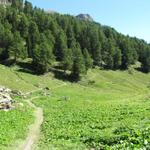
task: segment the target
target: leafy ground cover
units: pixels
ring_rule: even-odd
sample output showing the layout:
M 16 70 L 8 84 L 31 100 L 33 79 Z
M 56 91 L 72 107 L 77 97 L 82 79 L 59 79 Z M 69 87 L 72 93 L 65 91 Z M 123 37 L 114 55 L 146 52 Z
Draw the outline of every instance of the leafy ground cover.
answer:
M 0 145 L 0 149 L 2 149 L 4 150 L 12 146 L 16 146 L 13 144 L 18 140 L 23 140 L 27 135 L 29 125 L 33 122 L 34 117 L 33 116 L 33 112 L 32 108 L 31 108 L 24 102 L 20 100 L 16 100 L 19 102 L 14 110 L 6 112 L 4 111 L 0 111 Z M 21 102 L 21 105 L 18 104 Z
M 128 72 L 101 71 L 94 70 L 88 74 L 86 79 L 82 80 L 79 84 L 72 84 L 68 83 L 66 86 L 54 89 L 49 97 L 42 97 L 34 101 L 37 105 L 42 107 L 44 110 L 44 122 L 42 126 L 41 137 L 39 144 L 40 149 L 47 149 L 54 148 L 59 150 L 64 149 L 88 149 L 92 148 L 99 149 L 117 149 L 150 148 L 150 99 L 148 94 L 149 88 L 149 76 L 141 73 L 135 72 L 135 74 L 131 75 Z
M 14 90 L 18 90 L 24 93 L 35 91 L 35 92 L 27 96 L 27 100 L 37 96 L 34 102 L 37 106 L 42 107 L 44 111 L 44 121 L 41 128 L 41 137 L 38 145 L 40 149 L 56 149 L 60 150 L 75 149 L 88 149 L 92 148 L 99 149 L 131 149 L 150 148 L 150 97 L 149 93 L 150 85 L 150 75 L 141 73 L 136 71 L 132 72 L 132 74 L 127 71 L 105 71 L 94 69 L 88 72 L 87 76 L 78 83 L 74 83 L 64 82 L 56 79 L 50 74 L 42 76 L 36 76 L 28 73 L 17 71 L 19 68 L 8 68 L 1 65 L 0 70 L 1 75 L 0 80 L 0 85 L 8 87 Z M 24 101 L 19 98 L 15 100 L 24 104 L 24 107 L 20 106 L 15 110 L 8 112 L 0 112 L 0 148 L 4 149 L 19 139 L 24 139 L 27 133 L 29 125 L 33 122 L 33 110 Z M 44 96 L 42 90 L 46 87 L 50 88 L 49 95 Z
M 4 86 L 11 89 L 15 91 L 19 91 L 23 93 L 29 93 L 33 91 L 33 94 L 28 94 L 26 98 L 25 99 L 17 96 L 13 98 L 16 102 L 17 107 L 14 110 L 6 112 L 4 111 L 0 111 L 0 149 L 8 149 L 16 146 L 18 144 L 14 144 L 16 143 L 20 144 L 21 141 L 25 139 L 29 130 L 29 126 L 31 125 L 34 120 L 33 109 L 27 104 L 25 100 L 42 94 L 41 93 L 40 91 L 46 87 L 50 87 L 48 88 L 60 86 L 62 83 L 62 81 L 59 81 L 55 79 L 52 79 L 52 75 L 38 76 L 32 74 L 19 71 L 17 70 L 21 69 L 16 66 L 9 68 L 11 67 L 6 67 L 2 65 L 0 65 L 0 86 Z M 19 102 L 20 103 L 22 104 L 20 106 Z M 20 141 L 19 143 L 16 141 Z

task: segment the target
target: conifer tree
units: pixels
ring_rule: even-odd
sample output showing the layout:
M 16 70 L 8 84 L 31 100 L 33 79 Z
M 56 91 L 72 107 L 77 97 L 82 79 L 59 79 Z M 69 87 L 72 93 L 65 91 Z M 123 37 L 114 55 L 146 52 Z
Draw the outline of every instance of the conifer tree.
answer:
M 30 33 L 27 40 L 28 49 L 29 57 L 33 58 L 32 57 L 33 55 L 33 51 L 36 45 L 40 43 L 40 33 L 38 29 L 38 27 L 36 23 L 32 21 L 30 24 L 29 29 L 29 33 Z
M 54 59 L 54 56 L 52 52 L 52 45 L 49 43 L 48 42 L 45 36 L 46 35 L 41 34 L 40 38 L 41 40 L 40 44 L 36 44 L 36 45 L 33 52 L 33 65 L 36 72 L 42 74 L 46 72 L 48 72 L 49 69 Z
M 66 32 L 67 38 L 68 49 L 69 48 L 71 48 L 71 45 L 72 41 L 76 41 L 75 40 L 73 29 L 71 25 L 69 25 Z
M 72 69 L 73 61 L 73 56 L 72 49 L 66 49 L 64 55 L 63 64 L 63 68 L 66 73 L 66 70 L 71 70 Z
M 25 0 L 24 7 L 24 13 L 28 15 L 31 15 L 32 13 L 33 7 L 31 3 L 26 0 Z
M 20 11 L 24 10 L 23 9 L 23 0 L 12 0 L 12 7 Z
M 150 72 L 150 48 L 148 47 L 144 47 L 146 48 L 142 51 L 140 61 L 141 59 L 142 67 L 142 71 L 147 73 Z
M 67 51 L 67 40 L 66 36 L 63 31 L 64 30 L 61 30 L 57 37 L 55 45 L 55 53 L 57 60 L 62 61 L 64 60 L 66 49 Z
M 88 29 L 89 31 L 88 30 L 89 34 L 88 32 L 89 36 L 90 40 L 89 38 L 90 42 L 90 48 L 88 49 L 90 52 L 94 61 L 94 65 L 100 66 L 101 64 L 101 60 L 102 62 L 101 57 L 101 44 L 99 40 L 99 34 L 97 28 L 94 26 L 92 26 Z
M 29 31 L 29 23 L 28 19 L 24 13 L 23 13 L 19 16 L 21 17 L 19 23 L 18 27 L 19 26 L 18 28 L 22 37 L 25 39 L 27 39 L 29 33 L 28 29 Z
M 85 49 L 87 48 L 83 49 L 84 63 L 85 62 L 86 71 L 93 66 L 93 61 L 87 49 Z
M 105 65 L 105 68 L 108 69 L 113 69 L 114 65 L 114 59 L 115 47 L 112 39 L 107 39 L 105 42 L 103 49 L 104 48 L 103 52 L 104 51 L 103 57 Z
M 27 44 L 25 42 L 21 37 L 19 32 L 15 32 L 14 35 L 14 39 L 12 45 L 9 49 L 9 57 L 13 57 L 15 62 L 16 62 L 18 58 L 22 58 L 22 59 L 27 57 L 27 50 L 25 46 Z
M 122 57 L 121 50 L 119 48 L 115 48 L 114 59 L 114 67 L 112 68 L 116 69 L 120 69 L 122 61 Z
M 79 80 L 81 76 L 81 74 L 85 74 L 86 72 L 85 64 L 84 60 L 80 47 L 79 43 L 76 43 L 76 46 L 74 50 L 73 48 L 73 63 L 72 72 L 72 76 L 74 79 L 75 80 Z

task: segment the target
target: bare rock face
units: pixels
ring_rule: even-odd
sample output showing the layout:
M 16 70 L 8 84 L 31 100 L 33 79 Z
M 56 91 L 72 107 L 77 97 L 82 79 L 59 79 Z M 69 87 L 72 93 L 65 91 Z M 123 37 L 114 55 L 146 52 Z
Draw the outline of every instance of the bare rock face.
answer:
M 3 5 L 10 5 L 11 1 L 12 0 L 0 0 L 0 4 Z
M 49 14 L 56 14 L 57 12 L 53 10 L 49 10 L 51 9 L 44 11 Z
M 14 103 L 14 102 L 11 97 L 10 94 L 11 96 L 11 90 L 7 88 L 3 87 L 0 87 L 0 110 L 9 110 L 14 108 L 15 107 L 11 105 Z
M 80 14 L 76 16 L 77 19 L 78 17 L 78 19 L 92 22 L 94 21 L 92 17 L 88 14 Z

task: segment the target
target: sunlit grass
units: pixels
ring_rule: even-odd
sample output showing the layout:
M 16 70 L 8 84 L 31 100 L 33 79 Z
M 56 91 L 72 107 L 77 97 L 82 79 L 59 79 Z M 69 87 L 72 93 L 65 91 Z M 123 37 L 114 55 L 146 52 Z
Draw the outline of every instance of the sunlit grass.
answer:
M 132 76 L 128 72 L 114 71 L 103 71 L 93 70 L 86 76 L 88 77 L 84 79 L 78 84 L 68 84 L 62 88 L 58 88 L 52 91 L 52 95 L 48 98 L 42 96 L 40 100 L 33 101 L 38 105 L 43 107 L 44 111 L 44 116 L 45 120 L 42 126 L 42 131 L 41 140 L 39 144 L 41 149 L 48 148 L 52 146 L 57 149 L 70 149 L 70 146 L 77 149 L 95 148 L 100 149 L 100 148 L 109 149 L 120 149 L 129 147 L 130 148 L 134 147 L 139 148 L 146 147 L 143 142 L 150 140 L 149 135 L 150 121 L 150 117 L 149 105 L 150 103 L 148 94 L 149 76 L 138 72 L 135 72 Z M 92 84 L 88 84 L 90 80 L 96 81 Z M 143 132 L 148 129 L 148 130 L 144 135 Z M 77 148 L 75 145 L 81 145 Z

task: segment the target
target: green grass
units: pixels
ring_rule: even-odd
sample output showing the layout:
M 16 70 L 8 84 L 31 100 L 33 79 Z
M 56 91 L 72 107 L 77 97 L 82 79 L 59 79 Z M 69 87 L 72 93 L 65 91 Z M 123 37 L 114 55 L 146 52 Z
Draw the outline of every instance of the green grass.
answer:
M 42 126 L 41 139 L 39 143 L 40 149 L 44 149 L 55 148 L 59 150 L 64 149 L 87 149 L 91 148 L 102 149 L 125 149 L 130 148 L 128 149 L 137 148 L 150 147 L 150 102 L 148 94 L 149 90 L 148 85 L 149 87 L 150 76 L 139 72 L 135 72 L 131 76 L 128 72 L 114 71 L 103 71 L 93 70 L 87 75 L 88 76 L 79 83 L 81 84 L 67 84 L 67 86 L 55 89 L 50 97 L 43 97 L 39 100 L 34 101 L 37 105 L 43 107 L 44 111 L 44 122 Z M 89 81 L 94 80 L 96 82 L 89 85 Z M 70 100 L 65 101 L 63 97 L 66 97 Z
M 65 82 L 55 79 L 52 74 L 47 74 L 42 76 L 38 76 L 27 73 L 17 71 L 19 67 L 8 68 L 0 65 L 0 85 L 8 87 L 14 90 L 18 90 L 24 93 L 26 93 L 47 87 L 50 87 L 50 95 L 46 97 L 42 95 L 42 91 L 38 91 L 29 96 L 28 98 L 37 96 L 41 97 L 33 101 L 35 104 L 44 109 L 44 121 L 41 128 L 41 135 L 39 143 L 39 148 L 44 150 L 49 149 L 68 150 L 72 149 L 76 150 L 80 150 L 93 148 L 98 149 L 131 149 L 150 148 L 150 96 L 149 92 L 150 88 L 150 74 L 145 74 L 135 71 L 131 75 L 129 71 L 106 71 L 94 69 L 89 71 L 86 77 L 85 77 L 78 83 L 73 83 Z M 26 103 L 23 108 L 19 108 L 9 112 L 0 112 L 1 121 L 0 122 L 0 149 L 8 146 L 18 139 L 25 138 L 29 124 L 33 121 L 33 113 L 31 108 L 27 109 L 28 107 Z
M 20 100 L 17 100 L 17 101 L 22 103 L 23 105 L 23 106 L 18 103 L 16 109 L 7 112 L 3 111 L 0 111 L 0 145 L 0 149 L 4 150 L 12 146 L 12 145 L 15 146 L 14 143 L 18 141 L 16 140 L 23 140 L 27 136 L 28 130 L 29 125 L 33 122 L 33 110 L 24 102 Z
M 17 67 L 11 67 L 11 68 L 0 65 L 0 84 L 1 86 L 5 86 L 9 88 L 14 90 L 18 90 L 24 93 L 25 93 L 38 90 L 38 89 L 47 87 L 52 88 L 59 86 L 62 84 L 62 81 L 57 80 L 53 78 L 51 74 L 49 74 L 42 76 L 38 76 L 27 73 L 17 71 L 20 69 Z
M 0 111 L 0 149 L 5 149 L 9 148 L 13 145 L 15 147 L 14 143 L 19 143 L 16 141 L 24 140 L 26 137 L 28 132 L 29 126 L 33 121 L 34 120 L 33 113 L 33 109 L 22 99 L 18 97 L 15 97 L 14 100 L 16 101 L 18 106 L 14 110 L 6 112 L 2 111 Z M 9 68 L 2 65 L 0 65 L 0 86 L 4 86 L 13 90 L 15 90 L 19 91 L 23 93 L 26 93 L 38 90 L 39 89 L 46 88 L 44 87 L 54 88 L 61 85 L 62 83 L 63 82 L 52 78 L 53 77 L 49 74 L 44 76 L 38 76 L 27 73 L 19 72 L 18 69 L 19 69 L 17 66 Z M 31 98 L 32 96 L 36 96 L 38 93 L 37 91 L 27 98 Z M 19 103 L 24 103 L 23 107 L 18 104 Z
M 9 88 L 14 90 L 18 90 L 23 92 L 27 92 L 31 90 L 32 88 L 32 90 L 36 90 L 36 87 L 34 85 L 27 83 L 23 80 L 18 77 L 15 71 L 10 68 L 0 65 L 0 84 L 1 86 L 5 86 Z

